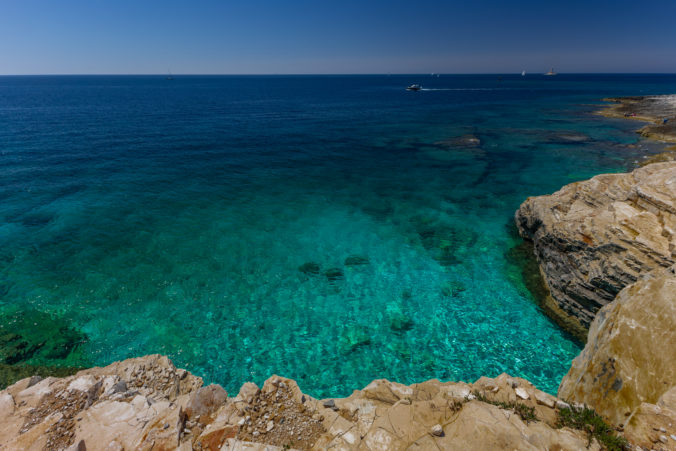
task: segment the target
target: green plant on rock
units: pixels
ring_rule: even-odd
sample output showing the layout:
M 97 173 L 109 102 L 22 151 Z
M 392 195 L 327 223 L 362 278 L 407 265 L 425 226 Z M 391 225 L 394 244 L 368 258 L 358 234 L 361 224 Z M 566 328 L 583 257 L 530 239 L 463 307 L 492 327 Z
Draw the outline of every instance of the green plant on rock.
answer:
M 474 391 L 473 394 L 476 398 L 479 401 L 494 405 L 506 410 L 513 410 L 521 419 L 527 423 L 534 421 L 538 421 L 538 418 L 535 412 L 535 408 L 522 403 L 514 402 L 503 402 L 489 399 L 482 393 L 478 391 Z
M 568 427 L 584 431 L 588 434 L 588 447 L 591 443 L 593 438 L 596 438 L 603 448 L 609 451 L 620 451 L 626 448 L 629 443 L 624 437 L 616 434 L 615 430 L 604 421 L 602 417 L 593 410 L 587 407 L 577 408 L 572 406 L 569 408 L 563 408 L 558 411 L 557 427 Z

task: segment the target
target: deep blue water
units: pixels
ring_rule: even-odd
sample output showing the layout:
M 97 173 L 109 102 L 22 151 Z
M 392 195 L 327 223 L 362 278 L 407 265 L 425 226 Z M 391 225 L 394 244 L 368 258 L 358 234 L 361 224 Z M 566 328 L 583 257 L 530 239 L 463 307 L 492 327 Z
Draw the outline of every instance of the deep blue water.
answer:
M 468 381 L 505 372 L 526 378 L 552 393 L 581 347 L 542 314 L 522 281 L 519 264 L 510 259 L 510 250 L 521 242 L 513 233 L 512 214 L 527 196 L 553 192 L 563 185 L 601 173 L 625 170 L 643 155 L 661 146 L 637 140 L 637 122 L 606 119 L 592 114 L 604 96 L 676 93 L 675 75 L 621 75 L 487 76 L 304 76 L 290 77 L 144 76 L 0 77 L 0 314 L 5 332 L 31 324 L 51 337 L 71 333 L 82 343 L 27 355 L 28 364 L 103 365 L 119 359 L 150 353 L 168 354 L 177 364 L 234 392 L 247 379 L 260 383 L 274 373 L 298 379 L 302 389 L 316 396 L 341 396 L 381 376 L 408 384 L 432 378 Z M 402 89 L 415 81 L 430 89 L 415 93 Z M 480 145 L 457 138 L 467 135 L 480 139 Z

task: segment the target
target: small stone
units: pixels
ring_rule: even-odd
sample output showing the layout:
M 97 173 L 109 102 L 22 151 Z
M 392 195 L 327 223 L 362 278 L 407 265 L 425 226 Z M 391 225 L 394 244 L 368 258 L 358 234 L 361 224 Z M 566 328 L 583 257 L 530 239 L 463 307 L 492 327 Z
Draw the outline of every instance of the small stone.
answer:
M 659 430 L 660 432 L 665 433 L 667 432 L 665 428 L 664 427 L 660 427 Z
M 443 437 L 444 436 L 444 432 L 442 426 L 439 424 L 437 424 L 433 426 L 430 431 L 431 435 L 439 437 Z
M 273 430 L 274 426 L 274 422 L 269 420 L 266 426 L 266 431 L 269 432 Z
M 661 442 L 666 444 L 668 442 L 668 438 L 664 435 L 660 435 L 659 438 L 659 439 Z
M 567 403 L 563 401 L 557 399 L 556 402 L 556 408 L 560 410 L 563 409 L 569 409 L 570 407 L 571 406 Z
M 493 393 L 497 393 L 500 389 L 499 386 L 495 386 L 495 387 L 491 389 L 492 394 Z
M 676 435 L 672 434 L 671 436 L 670 434 L 670 438 L 675 441 L 676 441 Z
M 529 396 L 525 389 L 519 387 L 515 389 L 515 392 L 518 397 L 524 400 L 528 400 L 529 398 Z
M 536 391 L 535 395 L 535 399 L 537 403 L 538 404 L 546 406 L 550 408 L 554 408 L 555 406 L 555 398 L 543 392 L 537 391 Z
M 254 431 L 252 434 L 253 437 L 258 437 L 260 434 L 260 432 L 258 431 Z
M 323 406 L 327 408 L 334 408 L 335 406 L 335 401 L 332 399 L 328 400 L 323 402 Z

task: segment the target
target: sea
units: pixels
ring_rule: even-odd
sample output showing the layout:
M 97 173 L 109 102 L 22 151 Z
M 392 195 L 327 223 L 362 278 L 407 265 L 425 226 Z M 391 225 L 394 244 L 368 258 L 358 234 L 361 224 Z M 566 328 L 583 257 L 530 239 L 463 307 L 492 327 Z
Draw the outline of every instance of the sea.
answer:
M 294 378 L 304 392 L 319 398 L 345 396 L 380 377 L 407 384 L 431 379 L 472 381 L 505 372 L 528 380 L 552 394 L 582 345 L 543 314 L 530 283 L 536 270 L 531 251 L 514 229 L 514 212 L 527 197 L 552 193 L 567 184 L 602 173 L 626 171 L 664 146 L 636 135 L 640 122 L 596 116 L 604 97 L 676 93 L 675 75 L 424 75 L 302 76 L 0 76 L 0 362 L 13 365 L 89 367 L 152 353 L 167 354 L 175 364 L 234 394 L 246 380 L 260 384 L 273 374 Z M 406 91 L 411 83 L 422 84 L 421 92 Z

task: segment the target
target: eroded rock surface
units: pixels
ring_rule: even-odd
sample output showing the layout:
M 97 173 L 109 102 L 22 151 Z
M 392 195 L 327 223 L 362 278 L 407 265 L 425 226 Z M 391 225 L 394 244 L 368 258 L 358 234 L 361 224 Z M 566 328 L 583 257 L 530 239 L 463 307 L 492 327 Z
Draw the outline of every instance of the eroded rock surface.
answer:
M 616 424 L 624 424 L 633 415 L 629 423 L 635 426 L 665 409 L 663 416 L 674 418 L 672 425 L 659 425 L 660 421 L 652 421 L 651 425 L 669 428 L 669 434 L 676 434 L 676 417 L 672 416 L 676 408 L 676 266 L 650 273 L 634 284 L 622 290 L 614 301 L 600 310 L 592 323 L 586 347 L 574 361 L 567 375 L 563 379 L 558 393 L 561 398 L 589 405 L 602 415 Z
M 556 427 L 557 405 L 562 406 L 561 401 L 538 390 L 525 380 L 502 375 L 495 379 L 483 378 L 472 384 L 431 381 L 407 386 L 379 379 L 347 398 L 318 400 L 304 394 L 293 380 L 273 376 L 260 388 L 251 383 L 244 384 L 236 397 L 229 397 L 221 387 L 214 385 L 202 387 L 202 380 L 174 367 L 166 357 L 154 355 L 120 362 L 104 368 L 94 368 L 66 378 L 23 379 L 0 393 L 0 449 L 143 450 L 157 449 L 206 450 L 356 449 L 365 450 L 434 449 L 465 450 L 469 449 L 574 450 L 587 448 L 588 439 L 584 431 Z M 537 418 L 527 418 L 501 403 L 515 403 L 532 409 Z M 598 450 L 600 446 L 593 440 L 589 449 Z
M 582 338 L 598 310 L 613 300 L 624 287 L 638 280 L 640 276 L 658 268 L 671 266 L 676 260 L 676 162 L 650 164 L 626 174 L 606 174 L 568 185 L 552 195 L 528 198 L 517 211 L 515 217 L 520 235 L 534 243 L 535 253 L 552 298 L 550 313 L 557 317 L 564 326 Z

